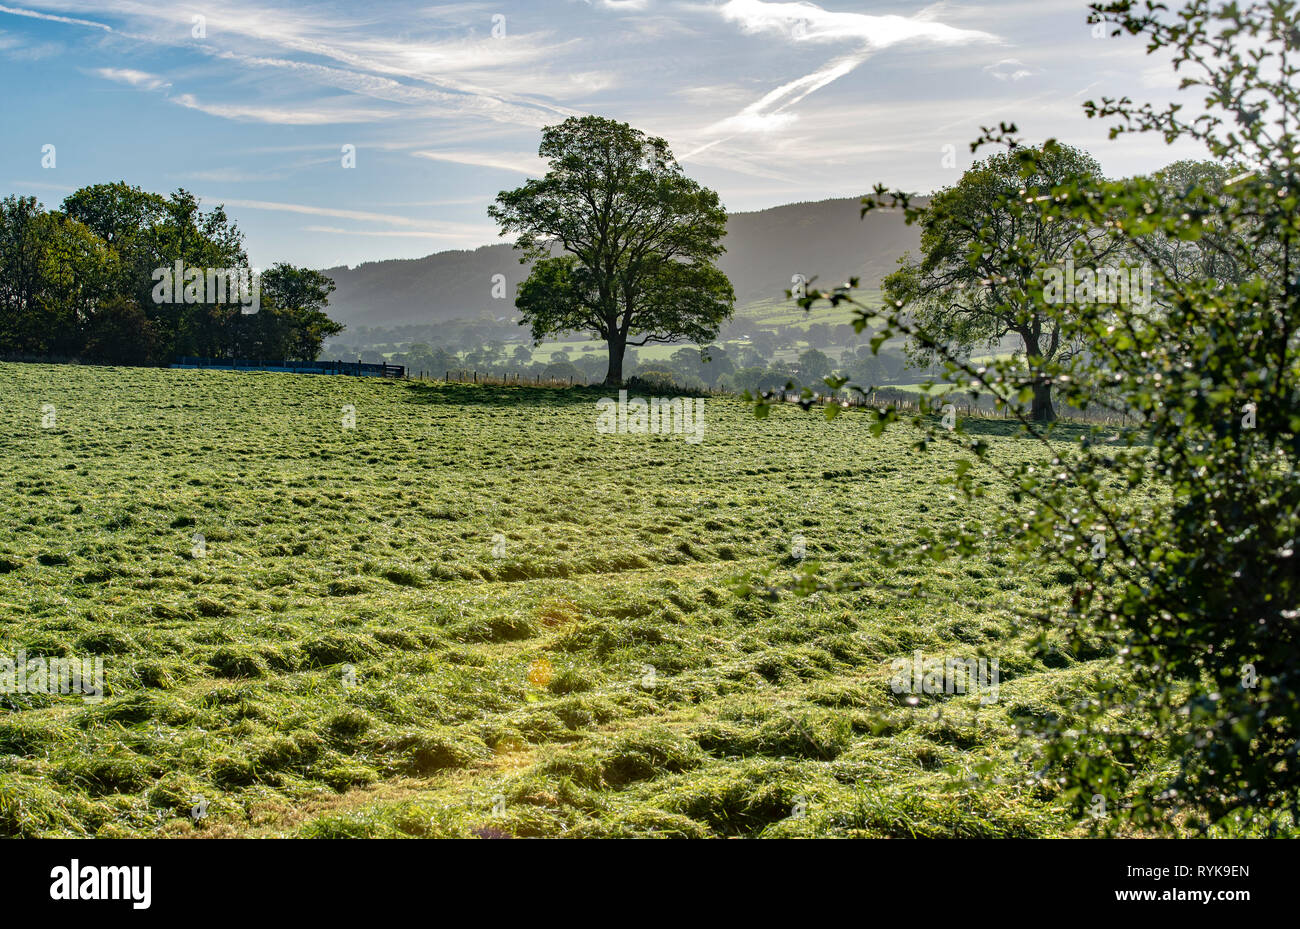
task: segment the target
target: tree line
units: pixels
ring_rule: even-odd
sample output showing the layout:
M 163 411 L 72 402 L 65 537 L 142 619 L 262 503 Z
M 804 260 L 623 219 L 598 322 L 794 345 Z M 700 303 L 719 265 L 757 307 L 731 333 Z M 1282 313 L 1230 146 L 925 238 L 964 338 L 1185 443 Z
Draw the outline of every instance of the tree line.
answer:
M 317 271 L 280 262 L 259 275 L 251 268 L 241 232 L 220 206 L 204 211 L 195 196 L 182 188 L 165 197 L 122 182 L 89 185 L 67 196 L 58 210 L 48 210 L 33 197 L 11 195 L 0 201 L 0 355 L 71 358 L 94 362 L 139 365 L 168 363 L 179 356 L 238 357 L 272 360 L 309 360 L 317 357 L 323 340 L 344 328 L 325 314 L 334 281 Z

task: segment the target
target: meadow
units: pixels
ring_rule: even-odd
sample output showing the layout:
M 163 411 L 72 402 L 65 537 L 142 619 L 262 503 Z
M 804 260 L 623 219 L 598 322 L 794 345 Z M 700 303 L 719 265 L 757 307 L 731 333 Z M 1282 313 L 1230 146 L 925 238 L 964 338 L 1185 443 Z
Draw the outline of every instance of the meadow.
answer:
M 1017 616 L 1037 610 L 1070 579 L 1026 576 L 997 555 L 889 565 L 878 554 L 948 524 L 990 521 L 1013 506 L 991 475 L 981 500 L 958 498 L 944 482 L 957 456 L 941 448 L 918 455 L 904 426 L 874 437 L 865 414 L 827 420 L 791 406 L 760 421 L 742 401 L 708 398 L 705 437 L 598 434 L 594 388 L 479 387 L 322 376 L 0 364 L 0 655 L 103 657 L 107 692 L 98 703 L 74 694 L 0 694 L 0 835 L 32 836 L 1043 836 L 1079 833 L 1050 778 L 1034 778 L 1021 725 L 1069 713 L 1103 671 L 1099 655 L 1035 652 Z M 920 650 L 928 656 L 997 657 L 1002 677 L 997 701 L 983 706 L 977 694 L 898 694 L 890 684 L 892 662 Z M 1002 422 L 987 422 L 984 437 L 1004 463 L 1040 453 Z M 826 582 L 814 591 L 791 589 L 807 572 Z

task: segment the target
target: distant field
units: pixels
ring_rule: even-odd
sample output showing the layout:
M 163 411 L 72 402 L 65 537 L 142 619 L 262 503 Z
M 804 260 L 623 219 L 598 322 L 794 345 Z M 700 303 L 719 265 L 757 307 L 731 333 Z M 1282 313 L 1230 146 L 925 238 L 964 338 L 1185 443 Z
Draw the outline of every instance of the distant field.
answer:
M 0 694 L 0 835 L 683 835 L 1041 836 L 1073 832 L 1050 782 L 1033 781 L 1013 724 L 1061 713 L 1086 694 L 1096 664 L 1061 652 L 1049 667 L 1033 657 L 1012 613 L 1038 605 L 1063 580 L 1020 576 L 998 557 L 883 569 L 876 554 L 929 528 L 987 519 L 1013 506 L 994 482 L 978 507 L 950 496 L 951 453 L 916 454 L 904 428 L 872 438 L 864 415 L 824 419 L 786 408 L 759 422 L 741 402 L 708 399 L 704 438 L 598 434 L 594 391 L 431 385 L 336 377 L 0 364 L 4 452 L 0 505 L 0 654 L 103 657 L 108 697 L 93 705 L 74 695 Z M 890 686 L 890 662 L 917 650 L 929 656 L 998 657 L 1002 676 L 998 701 L 980 708 L 977 695 L 898 695 Z M 794 577 L 799 543 L 825 578 L 858 583 L 854 589 L 770 598 L 738 581 L 765 567 L 780 586 Z M 1034 450 L 987 423 L 993 454 L 1008 462 Z
M 852 308 L 847 305 L 833 308 L 825 305 L 805 311 L 792 300 L 778 300 L 774 298 L 745 305 L 736 309 L 735 319 L 749 321 L 758 328 L 776 330 L 792 329 L 806 331 L 813 324 L 843 325 L 852 323 L 855 316 Z M 534 358 L 548 362 L 564 348 L 568 348 L 572 359 L 593 354 L 603 358 L 607 355 L 606 343 L 587 339 L 572 339 L 563 341 L 545 342 L 534 350 Z M 642 362 L 667 360 L 677 351 L 691 346 L 684 344 L 663 345 L 653 344 L 634 349 Z M 879 290 L 863 290 L 852 291 L 854 298 L 868 305 L 873 305 L 879 302 Z M 741 343 L 723 340 L 719 344 L 728 351 L 738 351 Z M 776 352 L 778 360 L 791 361 L 798 352 Z M 851 347 L 856 348 L 863 342 L 858 339 Z
M 852 323 L 856 315 L 852 306 L 845 304 L 834 308 L 824 303 L 806 311 L 794 301 L 774 298 L 752 303 L 737 308 L 735 318 L 749 320 L 762 327 L 806 329 L 813 324 L 843 325 Z M 856 289 L 848 292 L 857 302 L 873 307 L 879 303 L 880 293 L 878 289 Z M 809 286 L 832 288 L 832 282 L 815 281 Z

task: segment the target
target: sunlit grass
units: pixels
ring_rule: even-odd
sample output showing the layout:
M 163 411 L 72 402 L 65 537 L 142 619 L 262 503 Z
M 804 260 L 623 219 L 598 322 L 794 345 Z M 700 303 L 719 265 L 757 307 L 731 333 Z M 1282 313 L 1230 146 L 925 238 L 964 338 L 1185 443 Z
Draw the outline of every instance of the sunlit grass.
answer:
M 1072 830 L 1049 787 L 1016 758 L 1016 722 L 1068 711 L 1091 687 L 1092 663 L 1070 655 L 1046 667 L 1011 618 L 1034 607 L 1059 580 L 1017 576 L 1000 558 L 886 569 L 877 554 L 928 529 L 979 519 L 1008 505 L 994 482 L 978 506 L 955 499 L 940 481 L 954 458 L 942 450 L 918 457 L 903 431 L 872 438 L 863 415 L 825 419 L 786 408 L 759 422 L 742 402 L 709 399 L 704 442 L 692 446 L 679 436 L 601 435 L 595 429 L 597 391 L 433 385 L 338 377 L 0 364 L 0 407 L 5 439 L 0 557 L 0 654 L 104 657 L 108 698 L 94 706 L 74 696 L 0 694 L 0 833 L 15 835 L 1046 835 Z M 909 705 L 889 688 L 890 661 L 919 649 L 935 655 L 998 655 L 1004 682 L 996 705 L 953 694 Z M 796 575 L 795 543 L 845 590 L 772 599 L 738 581 L 767 567 L 778 584 Z M 988 436 L 995 456 L 1029 455 L 1013 437 Z M 56 411 L 53 428 L 41 427 L 45 403 Z

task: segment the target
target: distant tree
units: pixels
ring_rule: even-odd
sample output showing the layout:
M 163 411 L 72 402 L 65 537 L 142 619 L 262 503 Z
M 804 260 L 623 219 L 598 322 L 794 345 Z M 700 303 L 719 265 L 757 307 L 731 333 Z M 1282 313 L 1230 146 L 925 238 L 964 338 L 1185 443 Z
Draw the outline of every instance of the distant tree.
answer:
M 768 372 L 764 366 L 750 366 L 739 368 L 733 372 L 722 375 L 718 381 L 718 386 L 723 389 L 735 393 L 742 393 L 746 391 L 754 394 L 763 389 L 759 384 Z
M 752 349 L 765 359 L 770 358 L 776 349 L 777 342 L 772 333 L 764 330 L 757 330 L 751 337 L 750 342 Z
M 806 386 L 814 383 L 832 374 L 835 368 L 835 364 L 831 358 L 814 347 L 801 354 L 798 358 L 797 364 L 801 382 Z
M 1025 378 L 1032 391 L 1032 418 L 1037 421 L 1055 420 L 1051 382 L 1040 373 L 1064 349 L 1060 322 L 1041 308 L 1041 267 L 1070 259 L 1077 242 L 1108 240 L 1104 227 L 1088 228 L 1076 221 L 1059 221 L 1006 208 L 1007 196 L 1050 197 L 1054 188 L 1096 177 L 1102 172 L 1089 154 L 1069 146 L 1055 144 L 1042 150 L 1042 157 L 1029 161 L 1012 152 L 994 155 L 968 169 L 957 184 L 936 194 L 921 219 L 921 259 L 904 259 L 900 268 L 883 281 L 887 305 L 905 308 L 919 327 L 943 337 L 958 354 L 998 344 L 1009 334 L 1021 337 L 1028 369 Z M 908 348 L 914 359 L 924 366 L 935 360 L 934 348 L 913 341 Z
M 847 363 L 845 372 L 853 384 L 865 390 L 891 382 L 881 356 L 868 352 L 860 352 Z
M 582 372 L 571 362 L 567 360 L 558 360 L 546 365 L 542 373 L 543 378 L 559 380 L 566 380 L 572 378 L 576 383 L 583 380 Z
M 1239 258 L 1243 234 L 1241 230 L 1230 230 L 1220 215 L 1212 214 L 1203 218 L 1200 236 L 1182 238 L 1161 232 L 1151 236 L 1143 246 L 1158 256 L 1159 266 L 1167 269 L 1171 277 L 1181 282 L 1207 278 L 1221 282 L 1225 285 L 1239 283 L 1248 276 L 1248 268 Z M 1194 190 L 1203 190 L 1220 197 L 1228 196 L 1226 188 L 1232 177 L 1243 175 L 1247 169 L 1239 166 L 1230 166 L 1211 161 L 1182 160 L 1171 164 L 1153 174 L 1151 178 L 1166 197 L 1175 198 Z M 1256 241 L 1253 254 L 1258 261 L 1266 259 L 1273 243 Z M 1145 256 L 1135 252 L 1132 257 L 1141 262 Z
M 813 324 L 808 326 L 806 333 L 808 343 L 811 347 L 820 349 L 821 348 L 827 347 L 831 344 L 830 327 L 825 324 Z
M 751 346 L 743 346 L 736 352 L 736 365 L 741 368 L 748 368 L 757 367 L 762 368 L 766 367 L 768 357 Z
M 147 314 L 134 298 L 118 294 L 100 303 L 88 326 L 84 355 L 88 360 L 126 365 L 143 365 L 148 363 L 154 351 L 154 335 Z
M 702 349 L 700 353 L 701 377 L 707 385 L 715 385 L 721 377 L 734 371 L 737 366 L 729 354 L 721 345 L 711 344 Z
M 441 347 L 433 351 L 431 359 L 431 370 L 446 372 L 455 369 L 460 363 L 460 358 L 455 354 Z
M 622 122 L 584 115 L 544 129 L 539 154 L 551 162 L 546 175 L 512 191 L 502 191 L 488 211 L 506 233 L 517 233 L 515 246 L 534 262 L 531 274 L 519 287 L 516 303 L 536 342 L 563 332 L 594 332 L 608 344 L 606 385 L 621 385 L 626 347 L 672 341 L 708 342 L 731 312 L 735 297 L 729 280 L 713 263 L 721 253 L 726 217 L 717 194 L 685 176 L 662 138 L 649 137 Z
M 345 327 L 331 319 L 324 312 L 328 304 L 329 296 L 335 289 L 335 282 L 320 271 L 278 263 L 261 275 L 261 293 L 264 307 L 287 322 L 286 338 L 281 357 L 303 360 L 313 360 L 318 357 L 324 339 L 342 332 Z
M 584 383 L 602 378 L 607 363 L 598 355 L 593 353 L 584 355 L 573 364 L 581 372 Z M 639 367 L 629 360 L 625 362 L 625 372 L 630 375 L 635 374 Z

